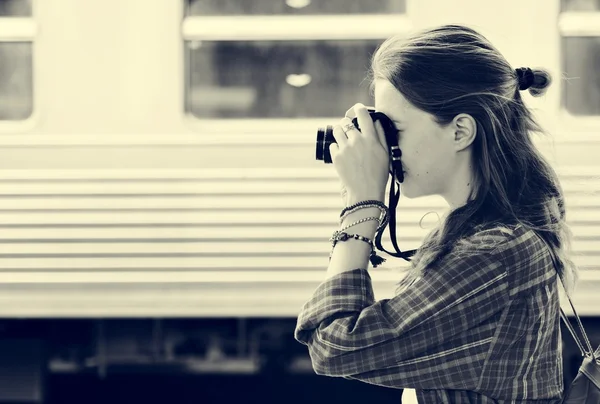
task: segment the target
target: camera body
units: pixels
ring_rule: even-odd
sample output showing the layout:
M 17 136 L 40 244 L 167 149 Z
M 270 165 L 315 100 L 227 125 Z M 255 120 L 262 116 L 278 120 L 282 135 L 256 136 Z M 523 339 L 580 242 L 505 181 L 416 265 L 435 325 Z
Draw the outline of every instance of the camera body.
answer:
M 388 151 L 394 172 L 389 174 L 394 174 L 401 184 L 404 178 L 403 171 L 400 159 L 401 155 L 401 151 L 398 146 L 397 140 L 397 135 L 398 131 L 391 119 L 384 114 L 375 110 L 374 108 L 368 107 L 367 109 L 373 122 L 379 121 L 384 131 L 388 146 Z M 326 128 L 318 128 L 317 132 L 316 147 L 316 160 L 322 161 L 326 164 L 331 164 L 332 160 L 329 148 L 332 143 L 337 143 L 333 133 L 333 125 L 327 125 Z M 360 130 L 356 116 L 352 121 L 356 128 Z

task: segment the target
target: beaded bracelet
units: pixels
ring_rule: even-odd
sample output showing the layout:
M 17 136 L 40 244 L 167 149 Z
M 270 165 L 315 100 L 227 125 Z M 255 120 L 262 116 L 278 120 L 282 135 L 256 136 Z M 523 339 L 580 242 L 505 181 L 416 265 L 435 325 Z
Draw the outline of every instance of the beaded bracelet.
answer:
M 362 219 L 355 222 L 339 231 L 334 231 L 332 237 L 328 240 L 332 241 L 332 249 L 329 258 L 330 261 L 334 248 L 338 241 L 346 241 L 349 239 L 357 239 L 368 243 L 371 247 L 371 251 L 369 259 L 374 268 L 386 260 L 384 258 L 377 256 L 372 240 L 357 234 L 348 234 L 343 231 L 357 224 L 370 220 L 378 220 L 379 224 L 377 231 L 378 232 L 387 225 L 389 218 L 389 210 L 385 204 L 378 200 L 365 200 L 344 208 L 340 214 L 340 226 L 346 217 L 352 213 L 364 208 L 375 207 L 379 208 L 382 214 L 379 218 L 371 217 Z
M 368 201 L 363 201 L 348 207 L 344 208 L 340 214 L 340 225 L 348 215 L 361 209 L 370 208 L 378 208 L 381 212 L 382 218 L 381 222 L 387 221 L 387 217 L 389 216 L 389 210 L 387 206 L 383 202 L 376 200 L 366 200 Z
M 376 217 L 368 217 L 364 218 L 354 222 L 351 224 L 339 230 L 340 231 L 344 231 L 348 229 L 349 228 L 361 223 L 372 220 L 376 220 L 381 223 L 380 220 L 380 218 Z
M 346 241 L 350 239 L 355 239 L 366 242 L 370 245 L 371 249 L 369 259 L 374 268 L 375 268 L 386 260 L 377 255 L 374 248 L 373 241 L 368 238 L 358 234 L 349 234 L 345 232 L 335 231 L 330 239 L 332 242 L 332 249 L 329 258 L 330 261 L 333 253 L 333 250 L 338 241 Z
M 340 214 L 340 225 L 347 216 L 361 209 L 372 207 L 378 207 L 382 213 L 378 223 L 380 223 L 377 229 L 377 233 L 386 226 L 389 220 L 389 210 L 386 205 L 382 202 L 377 200 L 365 200 L 367 201 L 362 201 L 354 205 L 344 208 Z
M 381 209 L 387 211 L 388 209 L 386 205 L 382 202 L 378 200 L 365 200 L 345 208 L 341 211 L 340 216 L 341 217 L 343 217 L 346 213 L 347 212 L 356 208 L 360 206 L 369 205 L 375 205 Z

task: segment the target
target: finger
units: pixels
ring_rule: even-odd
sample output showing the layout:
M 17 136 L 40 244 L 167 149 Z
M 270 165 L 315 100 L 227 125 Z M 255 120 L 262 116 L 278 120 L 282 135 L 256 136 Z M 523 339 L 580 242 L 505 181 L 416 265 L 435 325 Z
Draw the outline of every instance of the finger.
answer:
M 355 112 L 358 122 L 359 127 L 361 128 L 360 132 L 366 137 L 374 139 L 377 135 L 376 136 L 374 125 L 370 115 L 366 107 L 362 104 L 356 104 L 354 108 Z
M 355 106 L 353 106 L 345 112 L 345 117 L 352 119 L 356 116 L 354 110 Z
M 338 146 L 342 147 L 348 144 L 348 140 L 347 136 L 344 131 L 340 125 L 336 125 L 334 126 L 333 127 L 333 135 L 338 145 Z
M 339 128 L 345 133 L 345 134 L 348 139 L 349 139 L 353 136 L 360 134 L 360 132 L 354 125 L 351 119 L 345 117 L 340 120 Z
M 335 163 L 336 158 L 338 153 L 339 153 L 339 148 L 338 144 L 334 143 L 331 143 L 329 146 L 329 150 L 332 162 L 333 163 Z

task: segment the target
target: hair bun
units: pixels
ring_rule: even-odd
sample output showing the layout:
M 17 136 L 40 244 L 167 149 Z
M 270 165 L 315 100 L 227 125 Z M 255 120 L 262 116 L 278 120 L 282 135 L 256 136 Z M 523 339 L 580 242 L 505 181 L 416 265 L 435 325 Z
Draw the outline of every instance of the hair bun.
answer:
M 527 90 L 533 85 L 535 76 L 532 70 L 528 67 L 521 67 L 514 70 L 516 71 L 519 83 L 519 90 Z

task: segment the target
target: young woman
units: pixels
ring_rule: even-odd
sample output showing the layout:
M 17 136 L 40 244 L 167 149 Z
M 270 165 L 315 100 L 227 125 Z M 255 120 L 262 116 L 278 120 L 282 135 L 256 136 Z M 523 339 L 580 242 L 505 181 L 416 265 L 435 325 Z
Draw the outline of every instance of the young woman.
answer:
M 346 116 L 333 131 L 337 143 L 330 146 L 333 163 L 345 190 L 347 208 L 366 200 L 376 202 L 350 210 L 341 223 L 347 233 L 358 235 L 335 243 L 325 281 L 320 284 L 299 315 L 294 338 L 307 345 L 316 374 L 352 379 L 387 387 L 415 389 L 419 403 L 559 403 L 563 392 L 558 273 L 571 293 L 577 281 L 577 270 L 567 255 L 570 234 L 566 224 L 563 194 L 556 174 L 531 141 L 532 132 L 543 132 L 522 100 L 520 91 L 528 90 L 534 97 L 543 94 L 550 82 L 550 75 L 544 70 L 511 67 L 504 57 L 479 33 L 465 26 L 445 25 L 405 39 L 393 37 L 384 42 L 373 57 L 371 75 L 376 110 L 385 113 L 396 125 L 405 178 L 401 186 L 403 196 L 411 198 L 428 195 L 441 195 L 451 208 L 438 228 L 429 234 L 411 262 L 411 268 L 393 298 L 375 301 L 367 265 L 380 211 L 388 179 L 389 161 L 386 139 L 379 124 L 373 124 L 364 106 L 354 106 L 360 132 Z M 553 266 L 552 255 L 556 256 L 558 267 Z

